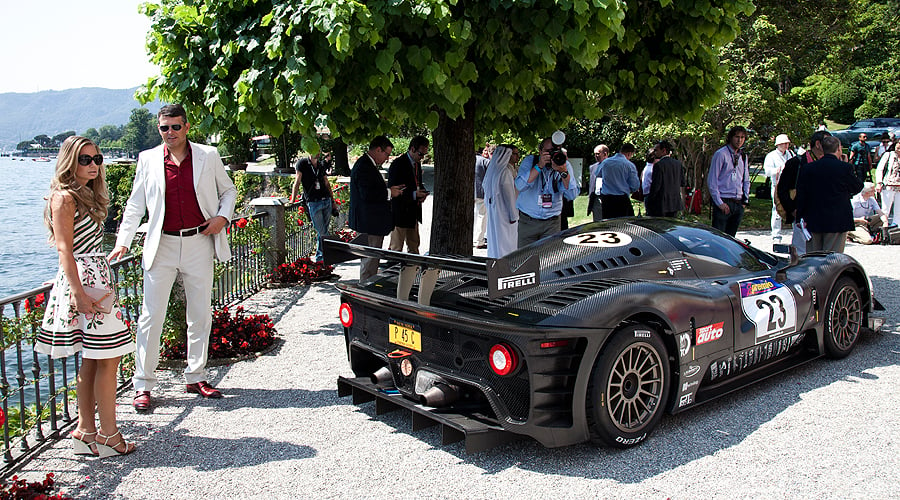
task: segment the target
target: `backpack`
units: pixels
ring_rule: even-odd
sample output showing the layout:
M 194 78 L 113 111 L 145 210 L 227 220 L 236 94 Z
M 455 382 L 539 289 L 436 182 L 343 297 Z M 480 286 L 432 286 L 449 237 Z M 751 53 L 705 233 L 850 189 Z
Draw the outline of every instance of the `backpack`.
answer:
M 799 157 L 799 164 L 797 169 L 797 173 L 789 193 L 791 200 L 796 200 L 797 189 L 796 191 L 797 181 L 799 178 L 800 168 L 811 161 L 811 158 L 808 152 Z M 792 219 L 788 215 L 787 210 L 783 205 L 779 197 L 777 186 L 774 193 L 773 203 L 778 214 L 782 219 L 787 220 Z

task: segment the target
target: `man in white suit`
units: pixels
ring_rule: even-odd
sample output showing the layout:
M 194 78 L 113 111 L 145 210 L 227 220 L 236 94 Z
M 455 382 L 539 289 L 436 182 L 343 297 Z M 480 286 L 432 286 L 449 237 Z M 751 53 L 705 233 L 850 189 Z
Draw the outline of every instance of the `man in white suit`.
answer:
M 221 398 L 222 394 L 208 383 L 205 369 L 211 322 L 211 300 L 214 258 L 226 262 L 231 256 L 225 228 L 231 220 L 237 193 L 215 148 L 188 142 L 186 136 L 190 127 L 183 107 L 178 104 L 163 106 L 158 113 L 158 127 L 164 144 L 140 153 L 132 191 L 125 208 L 115 247 L 109 256 L 110 260 L 120 258 L 127 253 L 144 213 L 148 214 L 148 228 L 143 250 L 143 303 L 138 325 L 133 385 L 137 393 L 133 403 L 138 412 L 149 410 L 151 406 L 150 392 L 156 384 L 155 370 L 158 364 L 160 339 L 172 286 L 178 274 L 182 274 L 186 297 L 187 345 L 186 391 L 210 398 Z

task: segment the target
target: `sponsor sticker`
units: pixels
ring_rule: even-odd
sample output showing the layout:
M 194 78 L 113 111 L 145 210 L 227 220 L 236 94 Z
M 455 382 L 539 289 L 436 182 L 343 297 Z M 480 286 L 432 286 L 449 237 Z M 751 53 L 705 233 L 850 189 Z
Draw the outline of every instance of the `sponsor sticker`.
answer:
M 497 281 L 497 290 L 505 290 L 517 288 L 536 284 L 537 273 L 531 272 L 512 276 L 500 277 Z
M 644 330 L 636 330 L 633 335 L 637 338 L 650 338 L 652 335 L 650 331 Z
M 679 350 L 681 357 L 685 357 L 690 351 L 691 341 L 690 332 L 685 332 L 679 335 Z
M 690 365 L 685 371 L 683 375 L 684 378 L 690 378 L 694 376 L 698 373 L 699 373 L 701 369 L 699 365 Z
M 688 382 L 684 382 L 682 386 L 682 392 L 686 392 L 686 391 L 699 385 L 699 380 L 696 380 Z
M 679 408 L 692 404 L 694 401 L 694 393 L 690 393 L 682 396 L 681 397 L 679 401 Z
M 755 325 L 755 343 L 759 344 L 781 336 L 788 335 L 796 331 L 797 321 L 797 310 L 795 298 L 790 288 L 769 278 L 763 278 L 739 282 L 743 314 Z
M 720 339 L 723 335 L 724 331 L 724 322 L 717 323 L 697 328 L 696 333 L 696 345 L 700 345 Z
M 625 233 L 610 231 L 601 232 L 587 232 L 565 238 L 563 242 L 570 245 L 585 246 L 603 248 L 611 248 L 623 246 L 630 244 L 632 240 L 631 236 Z
M 783 355 L 801 343 L 806 334 L 796 334 L 780 337 L 765 344 L 754 346 L 717 360 L 710 365 L 710 382 L 725 377 L 739 374 L 762 363 L 768 362 Z

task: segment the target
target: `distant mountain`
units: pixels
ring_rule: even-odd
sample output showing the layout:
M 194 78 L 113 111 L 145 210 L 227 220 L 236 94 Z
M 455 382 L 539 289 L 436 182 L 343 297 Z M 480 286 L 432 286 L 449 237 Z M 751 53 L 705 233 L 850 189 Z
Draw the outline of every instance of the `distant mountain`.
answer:
M 132 109 L 142 106 L 133 98 L 136 88 L 124 89 L 80 88 L 60 91 L 45 91 L 33 93 L 0 93 L 0 150 L 12 150 L 20 141 L 33 139 L 36 135 L 45 134 L 51 137 L 57 134 L 71 130 L 81 134 L 91 127 L 99 129 L 103 125 L 123 125 L 128 122 Z M 144 105 L 154 115 L 162 105 L 157 101 Z

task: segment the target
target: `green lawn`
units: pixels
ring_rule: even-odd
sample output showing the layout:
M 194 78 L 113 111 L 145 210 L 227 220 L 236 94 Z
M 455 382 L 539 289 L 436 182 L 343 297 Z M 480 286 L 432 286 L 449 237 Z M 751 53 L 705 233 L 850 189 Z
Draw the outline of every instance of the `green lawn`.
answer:
M 758 229 L 766 229 L 770 227 L 771 211 L 772 204 L 771 200 L 757 199 L 754 194 L 757 186 L 764 183 L 765 179 L 761 174 L 750 188 L 751 195 L 750 203 L 745 212 L 741 226 L 741 230 Z M 577 196 L 574 205 L 575 216 L 569 219 L 569 228 L 574 226 L 592 221 L 592 217 L 586 214 L 588 195 Z M 711 223 L 711 214 L 709 204 L 705 203 L 701 214 L 684 216 L 686 220 L 707 224 Z M 644 212 L 643 203 L 632 201 L 635 214 Z

